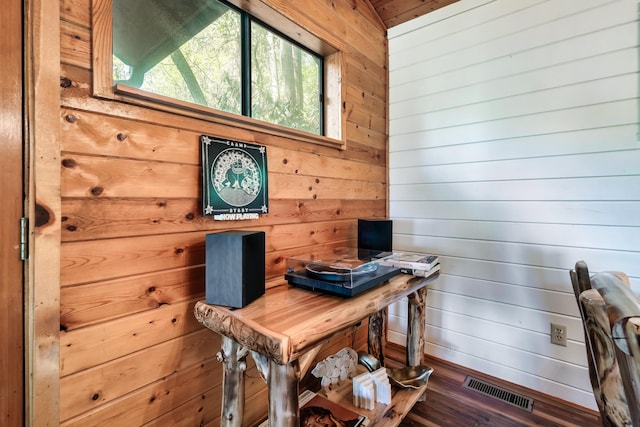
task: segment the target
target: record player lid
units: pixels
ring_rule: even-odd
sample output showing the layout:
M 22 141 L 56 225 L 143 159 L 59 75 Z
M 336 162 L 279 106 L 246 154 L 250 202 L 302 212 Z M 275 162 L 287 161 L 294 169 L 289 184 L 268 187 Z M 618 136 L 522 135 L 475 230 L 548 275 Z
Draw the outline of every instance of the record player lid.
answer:
M 341 247 L 326 249 L 322 251 L 294 256 L 287 259 L 287 272 L 285 276 L 289 284 L 313 290 L 320 290 L 345 296 L 352 296 L 365 290 L 382 283 L 401 271 L 398 269 L 380 265 L 367 254 L 363 257 L 361 252 L 356 248 Z

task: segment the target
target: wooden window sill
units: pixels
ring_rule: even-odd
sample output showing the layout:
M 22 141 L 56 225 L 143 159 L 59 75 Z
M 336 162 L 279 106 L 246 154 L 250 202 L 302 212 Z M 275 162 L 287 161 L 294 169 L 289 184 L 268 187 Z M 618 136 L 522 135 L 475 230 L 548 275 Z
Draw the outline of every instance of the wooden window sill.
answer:
M 116 84 L 114 90 L 114 98 L 126 102 L 173 113 L 208 120 L 214 121 L 228 125 L 284 137 L 303 142 L 316 144 L 343 150 L 346 145 L 344 141 L 321 135 L 317 135 L 240 115 L 231 113 L 205 106 L 178 100 L 173 98 L 148 92 L 134 87 L 122 84 Z

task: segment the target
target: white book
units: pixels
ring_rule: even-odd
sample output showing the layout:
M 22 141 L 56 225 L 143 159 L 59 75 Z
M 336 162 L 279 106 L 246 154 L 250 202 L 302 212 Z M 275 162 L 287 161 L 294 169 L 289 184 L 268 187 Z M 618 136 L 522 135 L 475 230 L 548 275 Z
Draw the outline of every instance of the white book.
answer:
M 386 265 L 401 268 L 406 268 L 425 271 L 430 271 L 434 266 L 439 264 L 439 259 L 437 255 L 432 255 L 419 253 L 399 252 L 395 252 L 391 255 L 383 258 L 379 261 L 382 265 Z
M 415 276 L 422 277 L 429 277 L 434 274 L 436 274 L 439 270 L 440 272 L 440 264 L 435 264 L 431 269 L 427 270 L 417 269 L 405 268 L 401 268 L 401 272 L 407 274 L 411 274 Z

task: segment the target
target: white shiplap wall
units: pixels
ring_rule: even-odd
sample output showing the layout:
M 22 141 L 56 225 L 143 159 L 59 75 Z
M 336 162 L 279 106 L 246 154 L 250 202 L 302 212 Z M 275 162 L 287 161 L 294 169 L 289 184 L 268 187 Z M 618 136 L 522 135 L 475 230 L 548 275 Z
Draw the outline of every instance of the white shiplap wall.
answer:
M 444 273 L 428 292 L 427 353 L 595 409 L 586 364 L 583 332 L 568 273 L 578 259 L 586 260 L 592 272 L 617 269 L 630 275 L 633 288 L 640 293 L 640 143 L 638 139 L 638 0 L 464 0 L 389 30 L 390 70 L 390 216 L 394 221 L 394 249 L 439 253 Z M 399 304 L 390 311 L 390 340 L 404 345 L 405 307 Z M 568 325 L 568 347 L 550 344 L 550 322 Z

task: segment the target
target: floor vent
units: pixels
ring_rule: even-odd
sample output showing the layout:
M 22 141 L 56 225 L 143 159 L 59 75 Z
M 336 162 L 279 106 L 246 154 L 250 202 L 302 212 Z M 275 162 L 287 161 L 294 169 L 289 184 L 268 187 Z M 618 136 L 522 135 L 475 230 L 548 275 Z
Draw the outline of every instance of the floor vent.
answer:
M 531 412 L 533 408 L 533 400 L 527 397 L 523 396 L 517 394 L 469 376 L 467 376 L 463 384 L 463 387 L 474 390 L 512 405 Z

